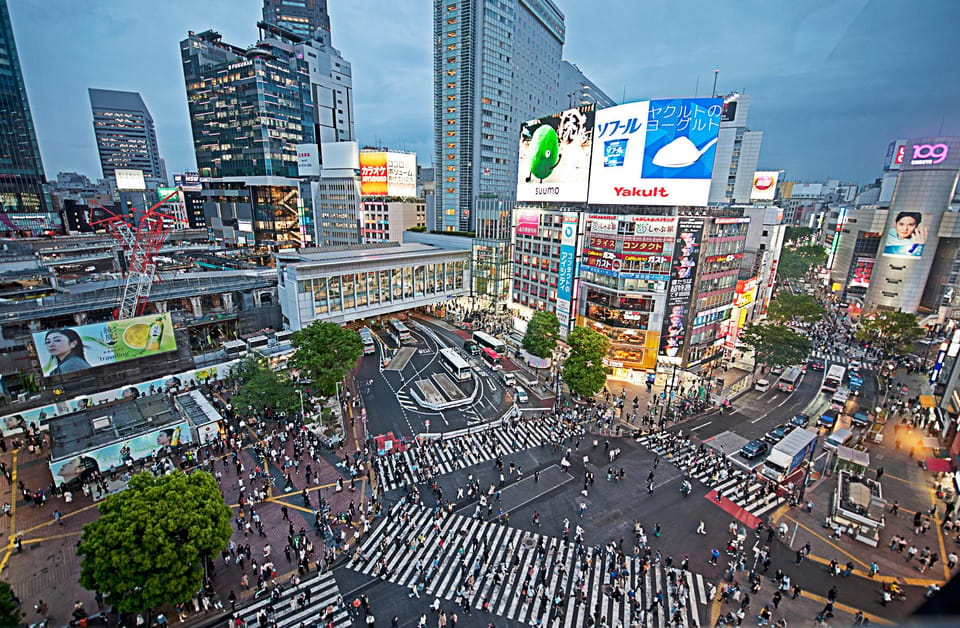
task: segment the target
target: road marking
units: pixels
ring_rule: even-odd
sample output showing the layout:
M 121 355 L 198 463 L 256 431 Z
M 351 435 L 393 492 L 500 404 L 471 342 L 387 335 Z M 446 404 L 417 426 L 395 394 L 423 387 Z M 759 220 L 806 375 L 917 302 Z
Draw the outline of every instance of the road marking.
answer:
M 713 422 L 711 421 L 707 421 L 707 422 L 700 425 L 691 429 L 690 431 L 695 431 L 707 426 L 711 424 Z
M 760 417 L 751 421 L 752 425 L 767 417 L 776 410 L 777 410 L 790 400 L 792 394 L 786 396 L 781 403 L 776 406 Z

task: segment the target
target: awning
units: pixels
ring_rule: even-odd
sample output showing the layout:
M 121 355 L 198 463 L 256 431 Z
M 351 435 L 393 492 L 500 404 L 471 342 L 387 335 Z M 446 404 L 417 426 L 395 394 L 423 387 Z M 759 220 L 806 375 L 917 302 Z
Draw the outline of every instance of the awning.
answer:
M 954 471 L 954 465 L 950 459 L 938 458 L 926 458 L 925 465 L 927 470 L 933 472 L 939 472 L 948 473 Z
M 921 407 L 926 408 L 931 408 L 935 407 L 936 403 L 934 397 L 931 395 L 920 395 L 919 400 Z

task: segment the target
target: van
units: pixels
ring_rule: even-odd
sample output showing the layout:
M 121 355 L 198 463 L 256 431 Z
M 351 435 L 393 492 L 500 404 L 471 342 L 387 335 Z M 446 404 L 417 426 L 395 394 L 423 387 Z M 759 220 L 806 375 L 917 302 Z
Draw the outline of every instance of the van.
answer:
M 515 398 L 517 403 L 524 404 L 528 403 L 529 398 L 525 390 L 519 386 L 515 386 Z
M 828 436 L 824 444 L 824 448 L 834 450 L 834 451 L 840 446 L 844 446 L 852 439 L 853 433 L 850 429 L 845 428 L 841 428 Z

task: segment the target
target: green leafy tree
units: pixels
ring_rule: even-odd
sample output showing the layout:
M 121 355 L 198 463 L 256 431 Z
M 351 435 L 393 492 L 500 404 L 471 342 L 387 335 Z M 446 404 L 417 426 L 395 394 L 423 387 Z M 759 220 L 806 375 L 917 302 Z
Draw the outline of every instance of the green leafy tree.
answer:
M 794 253 L 814 266 L 819 266 L 826 263 L 828 256 L 826 249 L 820 245 L 805 245 L 797 247 L 793 250 Z
M 609 350 L 610 342 L 606 336 L 592 329 L 585 327 L 577 327 L 568 335 L 567 342 L 570 347 L 570 353 L 564 364 L 563 371 L 563 379 L 573 392 L 583 397 L 589 397 L 602 390 L 606 381 L 606 373 L 603 366 L 603 359 Z
M 923 337 L 924 329 L 918 324 L 915 316 L 909 313 L 889 311 L 879 311 L 875 310 L 868 313 L 862 317 L 861 325 L 855 335 L 856 339 L 862 342 L 869 342 L 879 346 L 888 352 L 905 352 L 909 351 L 913 343 Z
M 8 583 L 4 581 L 0 581 L 0 626 L 19 626 L 24 615 L 14 600 L 12 589 Z
M 143 472 L 132 477 L 126 490 L 108 497 L 99 506 L 100 518 L 84 526 L 77 553 L 82 557 L 80 582 L 86 589 L 102 591 L 107 605 L 114 605 L 123 613 L 153 612 L 162 605 L 189 601 L 203 585 L 204 562 L 226 548 L 232 533 L 230 508 L 225 504 L 216 481 L 210 473 L 198 472 L 188 475 L 178 472 L 159 477 Z
M 560 324 L 556 314 L 552 312 L 538 311 L 533 314 L 527 326 L 527 330 L 522 341 L 523 349 L 535 356 L 542 358 L 546 358 L 552 355 L 552 351 L 556 348 L 560 330 Z
M 799 279 L 805 276 L 810 267 L 809 261 L 799 255 L 789 248 L 783 248 L 776 273 L 781 277 L 787 279 Z
M 811 228 L 803 227 L 789 226 L 785 228 L 784 239 L 787 242 L 796 242 L 806 240 L 813 234 L 814 230 Z
M 291 367 L 305 374 L 313 383 L 321 394 L 329 396 L 335 394 L 337 383 L 343 380 L 349 370 L 355 367 L 357 362 L 363 354 L 363 343 L 358 333 L 354 330 L 341 327 L 334 323 L 318 321 L 309 326 L 294 333 L 292 337 L 292 344 L 296 351 L 289 362 Z
M 249 358 L 240 362 L 236 367 L 239 389 L 232 402 L 235 408 L 242 409 L 249 408 L 259 414 L 269 409 L 279 413 L 292 413 L 299 409 L 299 395 L 287 373 L 276 372 L 268 367 L 263 359 Z
M 823 318 L 826 310 L 812 296 L 800 294 L 793 294 L 784 291 L 779 293 L 775 299 L 770 302 L 767 313 L 770 318 L 775 321 L 787 322 L 795 319 L 807 322 L 814 322 Z
M 802 363 L 807 357 L 812 347 L 810 340 L 805 337 L 782 325 L 765 325 L 751 324 L 744 330 L 742 339 L 743 343 L 754 351 L 756 363 L 771 366 L 788 366 Z

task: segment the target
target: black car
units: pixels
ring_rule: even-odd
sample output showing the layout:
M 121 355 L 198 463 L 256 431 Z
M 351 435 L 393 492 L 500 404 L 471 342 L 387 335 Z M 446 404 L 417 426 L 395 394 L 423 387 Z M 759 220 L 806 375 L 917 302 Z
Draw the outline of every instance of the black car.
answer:
M 804 413 L 797 413 L 790 421 L 790 425 L 800 428 L 806 428 L 809 423 L 810 416 Z
M 776 444 L 781 440 L 791 431 L 792 427 L 789 425 L 784 424 L 776 427 L 767 432 L 763 439 L 772 444 Z
M 743 446 L 739 452 L 742 457 L 749 460 L 754 459 L 765 453 L 768 449 L 768 444 L 762 440 L 758 439 L 750 442 Z
M 815 371 L 821 371 L 825 370 L 825 365 L 823 361 L 818 359 L 814 359 L 809 362 L 809 368 Z

